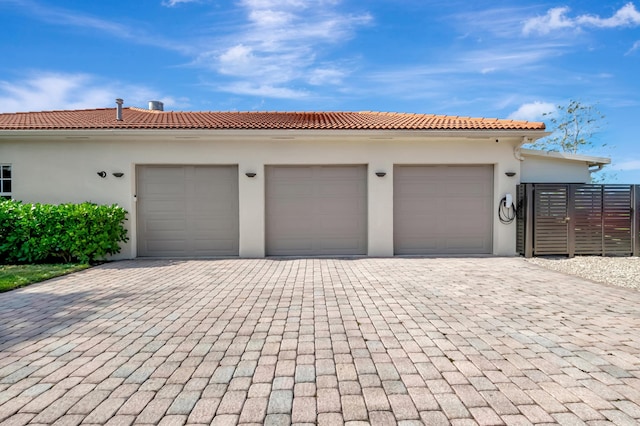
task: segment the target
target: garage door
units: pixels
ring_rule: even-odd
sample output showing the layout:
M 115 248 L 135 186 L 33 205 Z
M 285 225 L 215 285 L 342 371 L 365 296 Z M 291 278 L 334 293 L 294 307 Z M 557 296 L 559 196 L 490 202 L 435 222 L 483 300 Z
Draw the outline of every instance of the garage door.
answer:
M 395 166 L 394 171 L 394 250 L 396 254 L 487 254 L 492 252 L 493 194 L 493 165 L 479 165 L 477 166 Z
M 138 166 L 137 171 L 137 179 L 138 255 L 158 257 L 197 257 L 238 255 L 238 172 L 236 166 Z
M 268 166 L 266 170 L 266 251 L 268 255 L 352 255 L 367 254 L 366 237 L 367 233 L 366 166 Z

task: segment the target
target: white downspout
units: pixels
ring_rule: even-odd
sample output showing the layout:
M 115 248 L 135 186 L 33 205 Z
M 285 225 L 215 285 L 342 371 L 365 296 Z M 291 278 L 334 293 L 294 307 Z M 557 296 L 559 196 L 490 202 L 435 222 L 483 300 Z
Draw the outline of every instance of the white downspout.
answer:
M 522 145 L 533 142 L 533 139 L 529 137 L 525 136 L 523 136 L 522 141 L 517 144 L 514 148 L 514 156 L 517 160 L 522 161 L 524 161 L 524 158 L 521 153 Z

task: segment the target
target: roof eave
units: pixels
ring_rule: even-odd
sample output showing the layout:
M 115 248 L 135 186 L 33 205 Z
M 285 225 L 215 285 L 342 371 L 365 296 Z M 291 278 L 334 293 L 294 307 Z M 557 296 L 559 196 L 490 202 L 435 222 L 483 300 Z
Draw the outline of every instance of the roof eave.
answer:
M 599 157 L 580 154 L 576 154 L 561 152 L 545 151 L 529 149 L 522 149 L 521 154 L 526 157 L 526 156 L 543 158 L 550 158 L 564 160 L 583 162 L 587 163 L 590 166 L 603 166 L 611 163 L 611 159 L 606 157 Z
M 0 138 L 21 138 L 50 137 L 75 139 L 108 136 L 139 136 L 189 137 L 204 137 L 218 135 L 252 137 L 294 137 L 328 137 L 337 135 L 344 136 L 356 136 L 390 138 L 415 137 L 450 137 L 476 139 L 495 138 L 528 138 L 535 140 L 548 135 L 544 130 L 526 129 L 115 129 L 111 128 L 107 129 L 0 129 Z

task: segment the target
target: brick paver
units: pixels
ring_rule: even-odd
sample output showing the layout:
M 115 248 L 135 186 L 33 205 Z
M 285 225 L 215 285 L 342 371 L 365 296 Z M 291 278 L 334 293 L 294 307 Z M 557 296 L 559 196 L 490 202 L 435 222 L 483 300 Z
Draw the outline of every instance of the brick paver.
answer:
M 640 292 L 598 284 L 543 269 L 517 258 L 280 259 L 146 260 L 116 262 L 0 295 L 0 425 L 38 424 L 215 424 L 426 425 L 640 424 Z

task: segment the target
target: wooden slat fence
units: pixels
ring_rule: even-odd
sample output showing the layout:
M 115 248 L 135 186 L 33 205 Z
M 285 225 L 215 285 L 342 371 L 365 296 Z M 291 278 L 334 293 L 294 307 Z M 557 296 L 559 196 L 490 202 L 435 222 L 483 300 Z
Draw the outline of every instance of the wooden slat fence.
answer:
M 550 184 L 527 184 L 518 185 L 516 197 L 517 201 L 517 251 L 527 257 L 542 255 L 569 255 L 639 256 L 640 247 L 640 185 Z

